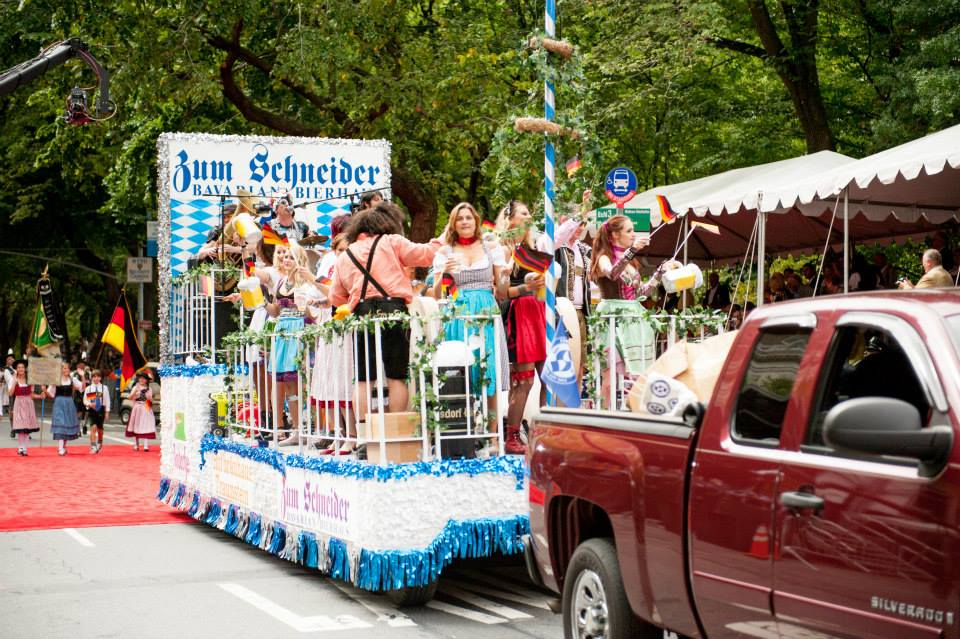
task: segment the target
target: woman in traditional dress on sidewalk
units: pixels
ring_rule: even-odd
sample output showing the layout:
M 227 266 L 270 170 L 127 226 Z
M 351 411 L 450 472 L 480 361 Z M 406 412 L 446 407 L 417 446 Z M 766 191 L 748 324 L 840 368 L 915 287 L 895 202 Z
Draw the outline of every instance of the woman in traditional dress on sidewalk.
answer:
M 506 344 L 499 307 L 495 292 L 502 298 L 506 297 L 507 280 L 504 276 L 507 269 L 503 248 L 492 233 L 487 240 L 481 240 L 482 222 L 479 214 L 470 203 L 461 202 L 451 210 L 444 237 L 447 245 L 438 251 L 433 264 L 435 297 L 442 298 L 444 290 L 444 275 L 451 276 L 456 287 L 456 295 L 452 302 L 456 310 L 455 316 L 489 316 L 491 321 L 484 323 L 454 319 L 446 324 L 444 332 L 445 340 L 464 341 L 479 355 L 478 341 L 482 330 L 486 365 L 485 380 L 478 379 L 479 367 L 474 365 L 471 376 L 471 389 L 483 387 L 483 393 L 492 399 L 489 403 L 491 418 L 495 414 L 497 351 L 499 347 L 501 379 L 506 380 L 509 369 Z
M 125 436 L 135 438 L 134 451 L 138 451 L 140 447 L 140 439 L 144 440 L 143 447 L 144 452 L 149 451 L 149 440 L 156 439 L 156 422 L 152 407 L 153 393 L 149 386 L 150 378 L 144 371 L 136 374 L 136 383 L 128 395 L 133 405 L 130 417 L 126 427 Z
M 12 413 L 12 431 L 18 439 L 18 455 L 27 456 L 27 444 L 29 440 L 29 434 L 40 431 L 40 426 L 36 416 L 35 399 L 42 399 L 43 395 L 33 392 L 33 386 L 27 383 L 27 364 L 25 360 L 20 360 L 15 363 L 15 373 L 8 386 L 8 394 L 14 398 Z
M 58 453 L 61 457 L 67 454 L 66 442 L 78 438 L 80 429 L 73 397 L 74 391 L 83 391 L 83 385 L 71 374 L 70 365 L 66 362 L 61 365 L 61 375 L 58 385 L 49 385 L 46 390 L 48 397 L 54 399 L 51 428 L 52 438 L 58 441 Z
M 544 276 L 514 264 L 509 274 L 509 283 L 505 305 L 504 322 L 506 329 L 511 375 L 505 444 L 505 452 L 509 454 L 525 454 L 526 446 L 519 436 L 525 407 L 537 370 L 542 368 L 546 353 L 545 302 L 539 299 L 538 292 L 545 287 Z M 515 249 L 522 243 L 532 250 L 535 246 L 533 232 L 532 216 L 524 203 L 512 200 L 498 213 L 497 227 L 504 237 L 504 250 L 512 257 Z

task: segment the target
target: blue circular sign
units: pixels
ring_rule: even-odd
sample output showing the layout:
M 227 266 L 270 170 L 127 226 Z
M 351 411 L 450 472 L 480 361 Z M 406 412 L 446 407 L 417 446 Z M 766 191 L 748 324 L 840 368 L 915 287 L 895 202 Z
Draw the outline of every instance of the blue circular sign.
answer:
M 611 170 L 606 177 L 605 189 L 605 193 L 608 199 L 615 204 L 620 205 L 630 200 L 636 195 L 637 183 L 637 178 L 633 171 L 625 167 L 618 167 Z

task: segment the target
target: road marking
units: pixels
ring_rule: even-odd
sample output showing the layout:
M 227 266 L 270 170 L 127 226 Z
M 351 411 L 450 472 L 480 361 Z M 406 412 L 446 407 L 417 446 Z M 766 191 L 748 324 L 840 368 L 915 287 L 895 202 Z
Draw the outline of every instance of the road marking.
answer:
M 370 628 L 371 624 L 362 621 L 351 615 L 341 615 L 334 618 L 323 615 L 309 616 L 303 617 L 264 597 L 255 592 L 235 583 L 219 583 L 219 587 L 297 631 L 302 633 Z
M 438 601 L 432 600 L 425 604 L 426 607 L 462 617 L 470 620 L 489 625 L 492 624 L 506 623 L 506 619 L 470 610 Z
M 104 435 L 104 439 L 112 441 L 129 445 L 133 445 L 134 442 L 128 439 L 124 438 L 119 438 L 108 435 Z
M 528 606 L 550 611 L 552 611 L 545 599 L 518 594 L 512 591 L 506 591 L 467 582 L 450 578 L 444 577 L 441 582 L 441 586 L 446 592 L 445 585 L 448 584 L 453 585 L 464 589 L 470 591 L 494 597 L 508 600 Z
M 82 546 L 87 547 L 95 547 L 95 544 L 83 535 L 73 528 L 64 528 L 63 531 L 64 532 Z
M 532 618 L 532 615 L 499 604 L 493 601 L 484 598 L 457 587 L 444 585 L 441 590 L 444 593 L 466 602 L 476 607 L 512 620 Z
M 471 573 L 463 576 L 469 579 L 481 582 L 489 585 L 499 590 L 505 596 L 512 600 L 516 600 L 515 595 L 519 595 L 532 600 L 546 602 L 548 596 L 543 593 L 528 589 L 511 582 L 498 580 L 485 575 Z
M 398 610 L 387 605 L 383 605 L 383 597 L 359 590 L 337 580 L 332 579 L 328 580 L 342 592 L 377 616 L 377 621 L 393 627 L 416 627 L 416 623 L 406 615 Z

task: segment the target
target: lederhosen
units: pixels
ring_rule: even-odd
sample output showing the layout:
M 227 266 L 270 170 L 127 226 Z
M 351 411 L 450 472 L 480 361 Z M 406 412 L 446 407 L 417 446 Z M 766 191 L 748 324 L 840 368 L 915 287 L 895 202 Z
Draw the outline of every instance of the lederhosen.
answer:
M 383 314 L 408 314 L 406 301 L 401 298 L 391 297 L 372 275 L 371 270 L 374 257 L 378 244 L 382 236 L 377 236 L 372 243 L 365 268 L 348 248 L 346 254 L 363 276 L 359 302 L 353 310 L 354 315 L 361 316 Z M 380 342 L 384 374 L 389 379 L 406 380 L 408 375 L 410 342 L 408 326 L 398 323 L 394 325 L 381 324 L 381 337 Z M 376 342 L 375 330 L 371 327 L 366 335 L 358 331 L 356 342 L 357 350 L 356 370 L 358 382 L 377 381 Z M 368 285 L 373 286 L 381 296 L 367 298 Z M 366 357 L 368 352 L 373 354 L 370 358 Z
M 105 405 L 103 401 L 103 397 L 106 391 L 104 386 L 102 383 L 98 384 L 97 397 L 93 407 L 87 409 L 87 415 L 90 426 L 102 428 L 104 423 L 105 413 Z M 86 395 L 86 389 L 82 392 Z M 94 385 L 90 384 L 87 388 Z M 99 403 L 99 409 L 97 406 Z

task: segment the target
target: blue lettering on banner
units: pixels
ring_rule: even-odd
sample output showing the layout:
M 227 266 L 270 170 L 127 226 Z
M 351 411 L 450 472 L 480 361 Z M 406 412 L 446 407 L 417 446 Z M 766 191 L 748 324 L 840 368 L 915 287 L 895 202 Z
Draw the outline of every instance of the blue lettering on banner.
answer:
M 176 155 L 178 162 L 174 168 L 173 181 L 174 189 L 179 192 L 187 191 L 194 179 L 206 180 L 229 181 L 233 179 L 232 170 L 232 162 L 216 161 L 209 162 L 194 160 L 191 164 L 186 150 L 182 150 Z

